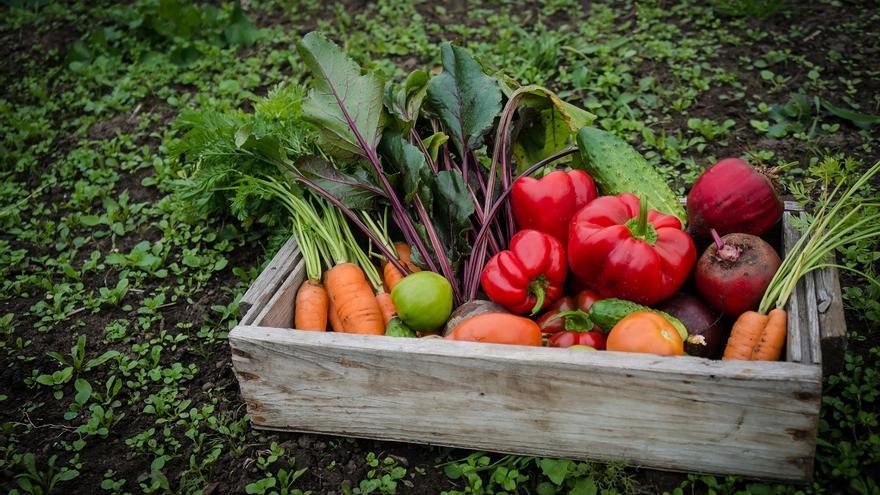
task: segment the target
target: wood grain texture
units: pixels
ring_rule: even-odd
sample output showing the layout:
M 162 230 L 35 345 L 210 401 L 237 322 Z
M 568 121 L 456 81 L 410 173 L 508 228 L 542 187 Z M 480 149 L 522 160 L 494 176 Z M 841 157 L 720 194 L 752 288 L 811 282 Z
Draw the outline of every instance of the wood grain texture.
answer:
M 265 327 L 280 328 L 292 328 L 294 321 L 294 305 L 296 292 L 305 279 L 306 275 L 304 262 L 301 260 L 285 278 L 281 284 L 254 320 L 254 324 Z
M 426 339 L 400 339 L 346 334 L 305 332 L 240 325 L 229 335 L 235 369 L 255 427 L 303 431 L 432 444 L 523 454 L 597 460 L 621 460 L 631 464 L 669 470 L 738 474 L 767 479 L 804 480 L 811 478 L 817 426 L 821 378 L 820 367 L 779 362 L 718 361 L 609 352 L 591 353 L 565 349 L 520 347 Z
M 797 363 L 810 362 L 808 340 L 804 335 L 808 319 L 806 312 L 806 296 L 802 280 L 792 293 L 786 305 L 786 310 L 788 314 L 786 344 L 786 361 Z M 801 236 L 801 232 L 791 224 L 792 212 L 787 211 L 782 214 L 782 256 L 786 257 Z
M 292 236 L 279 250 L 242 297 L 239 303 L 240 313 L 242 315 L 241 324 L 251 324 L 276 292 L 287 276 L 301 260 L 301 256 L 298 245 Z
M 836 373 L 843 370 L 844 356 L 847 346 L 847 328 L 845 319 L 841 289 L 837 269 L 833 267 L 815 271 L 817 308 L 819 313 L 819 327 L 820 331 L 823 372 L 827 375 Z M 835 259 L 831 257 L 829 262 L 834 263 Z

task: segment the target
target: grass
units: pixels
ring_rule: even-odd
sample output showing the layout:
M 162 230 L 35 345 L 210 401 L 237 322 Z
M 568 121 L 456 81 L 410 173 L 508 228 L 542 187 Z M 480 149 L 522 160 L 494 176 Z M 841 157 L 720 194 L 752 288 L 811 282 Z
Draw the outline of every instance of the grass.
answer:
M 206 179 L 179 158 L 183 135 L 175 123 L 186 112 L 212 110 L 236 120 L 255 110 L 272 113 L 260 100 L 280 84 L 295 92 L 305 71 L 291 47 L 303 32 L 319 27 L 341 43 L 362 64 L 396 78 L 415 67 L 437 64 L 437 42 L 451 38 L 472 50 L 486 64 L 526 82 L 544 84 L 596 114 L 598 125 L 631 140 L 682 194 L 705 167 L 722 156 L 748 155 L 753 162 L 785 168 L 784 182 L 805 199 L 817 194 L 824 179 L 846 180 L 880 159 L 877 125 L 869 117 L 880 113 L 879 12 L 868 7 L 827 1 L 796 7 L 785 2 L 737 2 L 718 9 L 695 2 L 606 3 L 554 0 L 537 7 L 505 2 L 448 4 L 383 0 L 360 7 L 280 0 L 220 6 L 139 0 L 126 5 L 5 1 L 0 37 L 5 52 L 0 100 L 0 450 L 0 487 L 15 493 L 327 493 L 628 493 L 636 491 L 682 493 L 878 493 L 872 472 L 880 468 L 877 392 L 880 387 L 880 290 L 848 276 L 843 279 L 851 344 L 843 371 L 825 378 L 814 483 L 804 487 L 762 484 L 738 478 L 664 474 L 620 466 L 453 451 L 446 449 L 307 435 L 259 433 L 251 429 L 230 368 L 226 334 L 239 318 L 238 298 L 289 233 L 282 218 L 269 209 L 232 203 L 227 196 L 200 205 L 184 195 Z M 879 256 L 876 245 L 862 244 L 838 253 L 842 263 L 874 274 Z

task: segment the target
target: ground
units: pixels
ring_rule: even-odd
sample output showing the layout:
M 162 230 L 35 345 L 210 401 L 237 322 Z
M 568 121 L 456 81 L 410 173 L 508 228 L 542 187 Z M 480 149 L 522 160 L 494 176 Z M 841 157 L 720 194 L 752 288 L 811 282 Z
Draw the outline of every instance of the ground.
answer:
M 178 115 L 189 110 L 252 111 L 254 101 L 279 84 L 300 85 L 306 72 L 292 45 L 305 33 L 318 27 L 340 43 L 360 64 L 398 79 L 414 67 L 430 67 L 439 61 L 438 42 L 450 39 L 471 49 L 487 67 L 502 70 L 519 81 L 547 85 L 598 116 L 598 125 L 630 140 L 683 193 L 704 168 L 723 156 L 748 156 L 753 163 L 780 168 L 780 182 L 794 197 L 816 196 L 813 178 L 826 174 L 846 179 L 880 159 L 880 134 L 869 116 L 880 114 L 880 11 L 876 2 L 743 0 L 706 5 L 688 2 L 403 2 L 242 2 L 242 7 L 141 0 L 124 4 L 81 2 L 63 5 L 37 0 L 3 0 L 0 36 L 2 49 L 0 205 L 0 488 L 25 493 L 299 493 L 425 493 L 580 492 L 774 492 L 879 493 L 874 475 L 880 467 L 877 391 L 880 386 L 880 290 L 848 275 L 843 278 L 851 346 L 843 372 L 826 377 L 814 482 L 806 486 L 767 485 L 741 479 L 664 473 L 620 466 L 483 454 L 442 448 L 324 436 L 260 432 L 251 430 L 232 370 L 226 334 L 239 318 L 238 299 L 290 232 L 267 221 L 241 222 L 227 214 L 204 214 L 181 194 L 194 169 L 176 154 Z M 879 255 L 875 244 L 863 243 L 837 253 L 844 265 L 874 273 Z

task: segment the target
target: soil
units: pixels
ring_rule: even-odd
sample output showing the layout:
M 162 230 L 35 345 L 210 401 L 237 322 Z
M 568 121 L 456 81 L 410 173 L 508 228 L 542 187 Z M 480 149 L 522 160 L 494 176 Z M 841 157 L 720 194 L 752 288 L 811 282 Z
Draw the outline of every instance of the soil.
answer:
M 336 494 L 346 480 L 355 487 L 368 470 L 363 461 L 368 452 L 392 455 L 414 476 L 414 489 L 399 485 L 400 493 L 438 493 L 455 487 L 436 464 L 466 456 L 469 452 L 437 447 L 309 434 L 260 432 L 256 445 L 247 447 L 241 457 L 225 451 L 213 467 L 205 494 L 244 493 L 244 485 L 258 476 L 253 461 L 258 450 L 275 441 L 283 446 L 297 459 L 297 466 L 311 468 L 298 485 L 317 494 Z M 44 356 L 25 366 L 0 366 L 0 391 L 10 399 L 0 402 L 0 420 L 30 422 L 38 426 L 25 440 L 49 456 L 67 427 L 55 424 L 66 410 L 66 403 L 53 400 L 47 388 L 30 389 L 22 383 L 30 369 L 53 369 L 53 362 Z M 151 460 L 131 455 L 132 450 L 124 441 L 154 424 L 154 418 L 132 407 L 107 439 L 89 442 L 80 457 L 86 468 L 79 477 L 63 486 L 68 493 L 94 493 L 108 468 L 116 471 L 115 479 L 126 478 L 128 490 L 136 490 L 138 477 Z M 845 39 L 825 28 L 829 18 L 840 24 L 860 15 L 857 8 L 837 9 L 826 4 L 810 3 L 798 6 L 788 19 L 779 15 L 763 21 L 750 21 L 751 29 L 785 31 L 793 22 L 809 26 L 809 36 L 795 46 L 766 45 L 766 49 L 790 49 L 824 65 L 826 78 L 844 72 L 841 66 L 823 57 L 829 46 L 842 52 L 859 41 Z M 171 352 L 173 361 L 195 364 L 201 372 L 186 385 L 185 396 L 194 398 L 220 393 L 217 413 L 228 411 L 240 418 L 245 411 L 231 367 L 230 354 L 224 342 L 205 349 L 192 349 L 182 346 Z M 175 329 L 178 323 L 189 323 L 197 327 L 212 305 L 230 303 L 230 291 L 239 280 L 230 267 L 255 265 L 256 241 L 251 249 L 240 249 L 196 301 L 169 306 L 162 311 L 165 329 Z M 128 352 L 123 346 L 101 343 L 104 327 L 113 319 L 136 319 L 135 313 L 118 309 L 79 313 L 71 323 L 88 336 L 88 351 L 90 358 L 111 349 Z M 3 48 L 3 70 L 9 78 L 22 69 L 13 60 L 36 41 L 48 49 L 60 49 L 80 36 L 73 30 L 60 30 L 41 33 L 20 32 L 19 45 Z M 744 131 L 726 146 L 711 144 L 705 153 L 723 157 L 753 146 L 776 151 L 780 155 L 803 161 L 807 153 L 790 140 L 766 140 Z M 714 88 L 704 95 L 688 116 L 720 120 L 742 114 L 738 103 L 721 101 L 722 90 Z M 647 493 L 676 488 L 686 475 L 637 469 L 637 478 Z M 90 126 L 88 138 L 98 140 L 133 131 L 137 124 L 131 116 L 122 115 Z M 163 196 L 155 187 L 142 187 L 141 180 L 151 172 L 144 171 L 117 184 L 117 191 L 128 190 L 135 202 L 158 202 Z M 880 157 L 880 150 L 856 150 L 857 137 L 850 131 L 826 144 L 836 150 L 855 153 L 871 164 Z M 0 314 L 27 315 L 29 307 L 45 295 L 32 293 L 28 297 L 0 302 Z M 31 330 L 23 335 L 33 341 L 34 348 L 58 348 L 58 333 L 46 334 Z M 741 49 L 724 46 L 718 60 L 725 69 L 736 72 L 743 70 L 736 62 Z M 447 7 L 449 16 L 440 23 L 469 22 L 466 2 L 456 1 Z M 162 114 L 165 124 L 176 112 L 160 99 L 148 96 L 143 107 Z M 146 238 L 156 238 L 160 233 L 154 229 L 144 232 L 135 232 L 119 240 L 119 247 L 129 247 Z M 112 269 L 99 280 L 88 281 L 85 291 L 115 280 L 118 274 Z M 793 76 L 789 85 L 795 89 L 805 74 L 797 67 L 786 67 L 782 73 Z M 77 144 L 70 138 L 58 141 L 54 153 L 65 154 Z M 880 65 L 880 52 L 865 50 L 865 64 Z M 865 349 L 880 342 L 880 336 L 873 334 L 855 346 Z M 12 487 L 14 482 L 10 471 L 0 472 L 0 487 Z M 855 315 L 846 314 L 851 329 L 864 329 L 864 323 Z M 33 413 L 24 412 L 19 406 L 25 402 L 46 404 Z M 173 461 L 164 473 L 173 480 L 183 465 Z M 34 328 L 35 318 L 22 315 L 18 329 Z M 0 238 L 20 248 L 31 249 L 6 233 L 0 233 Z M 864 82 L 866 92 L 880 92 L 880 80 Z M 661 124 L 670 131 L 684 127 L 683 119 Z M 256 21 L 266 27 L 285 16 L 267 16 Z M 654 73 L 663 85 L 676 83 L 659 71 Z M 62 199 L 60 191 L 51 191 L 45 199 Z M 6 444 L 6 432 L 0 431 L 0 444 Z M 839 104 L 834 94 L 822 95 Z M 416 467 L 424 469 L 424 475 L 416 474 Z M 295 26 L 304 33 L 309 26 Z M 566 22 L 562 17 L 548 22 Z M 360 9 L 361 2 L 349 2 Z M 851 282 L 848 276 L 843 277 L 844 284 Z M 760 89 L 761 83 L 748 85 Z M 180 441 L 188 441 L 180 432 Z M 434 18 L 434 11 L 424 13 Z

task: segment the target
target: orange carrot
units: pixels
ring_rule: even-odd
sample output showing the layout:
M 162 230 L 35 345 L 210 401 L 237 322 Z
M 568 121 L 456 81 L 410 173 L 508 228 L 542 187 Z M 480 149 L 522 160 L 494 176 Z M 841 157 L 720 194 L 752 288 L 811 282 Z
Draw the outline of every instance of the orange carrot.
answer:
M 750 357 L 752 360 L 775 361 L 780 359 L 787 332 L 787 313 L 782 309 L 776 308 L 769 312 L 766 325 L 759 341 L 753 350 Z
M 295 303 L 295 314 L 294 318 L 295 328 L 302 330 L 321 331 L 327 331 L 327 320 L 329 299 L 327 292 L 321 282 L 317 280 L 309 279 L 302 283 L 296 294 Z
M 761 360 L 774 361 L 780 359 L 786 336 L 787 313 L 782 309 L 777 308 L 764 315 L 755 311 L 748 311 L 740 315 L 733 327 L 722 359 L 751 360 Z
M 397 314 L 397 310 L 391 297 L 387 292 L 380 292 L 375 295 L 382 314 L 383 320 L 386 326 L 390 320 L 394 318 Z
M 325 285 L 331 301 L 337 311 L 342 329 L 337 331 L 349 333 L 384 335 L 385 327 L 383 323 L 382 314 L 373 291 L 362 270 L 358 265 L 351 263 L 340 263 L 325 272 Z
M 336 332 L 344 332 L 344 330 L 335 307 L 331 299 L 328 306 L 328 317 L 332 330 Z
M 386 291 L 390 292 L 405 276 L 390 262 L 387 260 L 383 267 L 383 278 L 385 285 Z M 411 249 L 408 244 L 401 242 L 395 242 L 394 247 L 402 264 L 412 273 L 420 271 L 420 268 L 411 261 Z
M 749 360 L 753 350 L 760 340 L 763 330 L 767 323 L 769 317 L 754 311 L 747 311 L 739 316 L 732 328 L 723 357 L 724 360 Z

